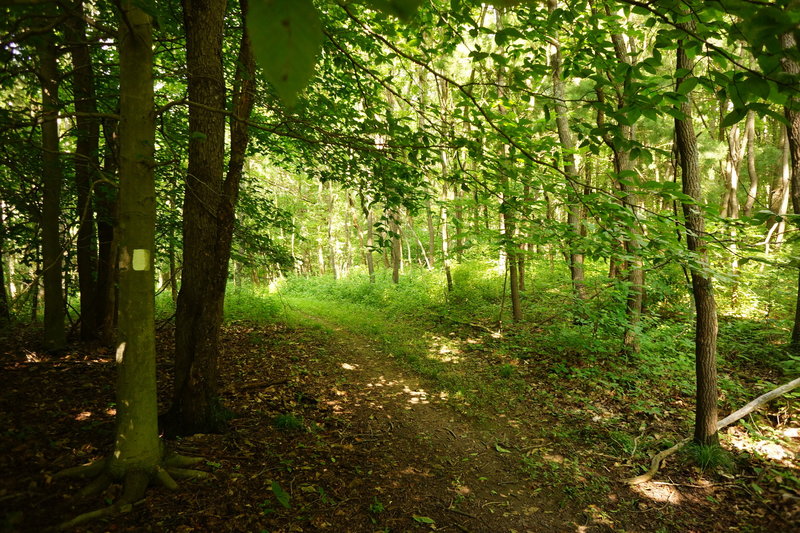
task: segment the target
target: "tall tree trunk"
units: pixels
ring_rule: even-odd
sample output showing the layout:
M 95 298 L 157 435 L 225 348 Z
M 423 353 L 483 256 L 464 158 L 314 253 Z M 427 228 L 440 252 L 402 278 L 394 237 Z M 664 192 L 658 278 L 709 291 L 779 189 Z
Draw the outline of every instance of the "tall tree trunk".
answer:
M 105 143 L 103 174 L 104 180 L 96 184 L 94 197 L 97 216 L 98 260 L 98 273 L 96 291 L 97 296 L 96 313 L 99 336 L 105 344 L 113 344 L 117 315 L 117 246 L 115 230 L 117 223 L 117 189 L 113 185 L 119 165 L 119 152 L 117 134 L 118 121 L 108 118 L 103 124 L 103 132 Z
M 75 101 L 77 135 L 75 157 L 75 179 L 77 194 L 78 225 L 77 240 L 77 265 L 80 294 L 81 324 L 80 335 L 82 340 L 88 340 L 96 337 L 98 333 L 97 320 L 97 271 L 98 265 L 97 246 L 94 225 L 95 218 L 92 202 L 92 186 L 98 165 L 99 127 L 98 119 L 91 115 L 97 112 L 91 54 L 89 46 L 86 40 L 86 23 L 83 17 L 83 1 L 79 0 L 71 7 L 75 12 L 67 19 L 66 26 L 73 71 L 73 90 Z
M 177 304 L 174 385 L 172 405 L 164 417 L 164 430 L 169 436 L 223 431 L 226 415 L 217 395 L 218 381 L 219 334 L 223 316 L 225 281 L 221 276 L 220 249 L 226 245 L 219 232 L 219 214 L 226 209 L 223 187 L 225 132 L 225 115 L 217 111 L 225 108 L 225 85 L 222 60 L 223 23 L 227 2 L 223 0 L 184 0 L 183 7 L 187 59 L 189 108 L 189 132 L 188 165 L 183 213 L 183 259 L 182 282 Z
M 335 201 L 335 195 L 333 189 L 333 181 L 328 181 L 327 199 L 327 243 L 328 255 L 330 267 L 334 280 L 338 279 L 339 275 L 337 266 L 336 247 L 336 241 L 334 233 Z
M 393 208 L 387 213 L 389 217 L 389 230 L 391 234 L 391 254 L 392 280 L 395 284 L 399 283 L 402 258 L 402 251 L 400 231 L 400 227 L 398 223 L 399 215 L 396 208 Z
M 624 351 L 639 352 L 640 348 L 638 334 L 638 329 L 642 312 L 644 288 L 644 274 L 639 241 L 642 232 L 638 222 L 642 207 L 642 203 L 635 189 L 629 183 L 635 174 L 630 152 L 627 147 L 635 138 L 634 126 L 616 123 L 621 135 L 622 141 L 608 133 L 603 134 L 604 141 L 612 151 L 616 185 L 619 190 L 621 203 L 630 211 L 631 219 L 630 234 L 622 241 L 627 258 L 625 275 L 629 284 L 626 299 L 626 324 L 623 340 Z M 633 61 L 629 53 L 625 38 L 620 34 L 611 34 L 617 60 L 621 63 L 632 65 Z M 614 87 L 617 97 L 617 107 L 622 110 L 629 105 L 625 98 L 626 88 L 619 84 Z M 612 277 L 618 274 L 619 264 L 612 258 L 610 273 Z M 597 122 L 600 127 L 604 125 L 604 114 L 599 110 Z M 604 102 L 604 96 L 602 89 L 598 89 L 599 101 Z
M 691 268 L 692 286 L 696 312 L 695 337 L 696 374 L 697 385 L 694 442 L 703 445 L 718 444 L 717 428 L 717 385 L 716 348 L 718 327 L 716 306 L 712 282 L 708 273 L 708 258 L 705 241 L 705 222 L 699 206 L 701 202 L 701 185 L 699 169 L 697 142 L 692 122 L 691 93 L 681 107 L 682 119 L 675 119 L 676 144 L 680 159 L 683 193 L 693 199 L 694 203 L 683 203 L 688 251 L 696 256 L 697 266 Z M 694 64 L 685 51 L 683 39 L 678 44 L 676 68 L 678 72 L 693 72 Z M 676 90 L 682 94 L 680 87 L 691 75 L 678 76 Z M 688 32 L 694 31 L 694 21 L 678 24 Z
M 556 119 L 564 170 L 571 182 L 567 184 L 568 190 L 568 224 L 571 228 L 572 234 L 570 238 L 568 258 L 574 294 L 579 299 L 585 299 L 584 270 L 584 259 L 575 242 L 581 236 L 582 218 L 581 206 L 578 200 L 578 191 L 575 183 L 579 176 L 574 152 L 575 144 L 570 130 L 567 109 L 565 102 L 565 86 L 563 80 L 561 50 L 557 34 L 551 44 L 550 59 Z M 559 0 L 548 0 L 548 9 L 551 14 L 555 11 Z
M 426 256 L 427 264 L 427 268 L 432 270 L 435 266 L 436 248 L 436 233 L 433 221 L 433 212 L 430 199 L 428 199 L 426 203 L 426 220 L 428 235 L 428 244 Z
M 758 192 L 759 179 L 756 167 L 755 140 L 755 113 L 751 109 L 747 114 L 745 129 L 747 156 L 747 169 L 750 182 L 748 193 L 744 208 L 744 215 L 747 217 L 751 216 L 752 211 Z
M 157 400 L 155 362 L 154 289 L 153 259 L 155 252 L 155 189 L 153 172 L 155 128 L 152 69 L 152 43 L 150 17 L 126 2 L 120 27 L 120 214 L 120 271 L 119 342 L 117 348 L 117 427 L 114 450 L 109 460 L 109 469 L 114 476 L 136 484 L 143 483 L 129 478 L 153 475 L 162 457 L 162 448 L 158 437 Z
M 449 195 L 446 181 L 442 182 L 442 194 L 440 216 L 441 221 L 440 223 L 441 231 L 443 266 L 446 278 L 447 289 L 448 293 L 452 291 L 453 285 L 450 264 L 449 244 L 448 213 L 447 204 Z M 445 166 L 445 159 L 443 159 L 443 170 Z
M 11 319 L 6 290 L 5 267 L 4 253 L 5 233 L 5 228 L 4 217 L 2 211 L 2 204 L 0 204 L 0 326 Z
M 784 109 L 784 113 L 788 123 L 786 135 L 791 162 L 791 197 L 793 210 L 796 215 L 800 213 L 800 98 L 791 98 L 787 103 Z M 794 354 L 800 354 L 800 270 L 798 276 L 798 284 L 797 301 L 794 324 L 791 336 L 790 348 Z M 800 75 L 800 64 L 787 55 L 782 62 L 783 69 L 797 80 Z M 784 34 L 782 38 L 782 44 L 785 50 L 797 49 L 797 43 L 793 34 Z M 789 6 L 795 9 L 800 5 L 799 0 L 794 0 Z
M 781 158 L 780 173 L 773 181 L 772 193 L 770 197 L 770 210 L 779 216 L 770 218 L 770 228 L 765 239 L 765 253 L 769 254 L 772 250 L 780 247 L 783 243 L 785 235 L 786 224 L 784 216 L 787 212 L 790 198 L 791 178 L 791 172 L 790 151 L 787 126 L 781 126 L 781 143 L 782 153 Z M 772 245 L 774 239 L 774 248 Z
M 62 173 L 59 158 L 59 139 L 57 115 L 58 109 L 58 72 L 56 48 L 51 35 L 46 35 L 39 47 L 40 73 L 43 111 L 42 126 L 43 201 L 42 220 L 42 243 L 43 279 L 45 294 L 44 333 L 44 343 L 47 350 L 56 351 L 63 349 L 66 344 L 65 319 L 65 303 L 62 282 L 63 253 L 60 240 L 60 211 L 62 180 Z
M 372 209 L 369 205 L 363 205 L 362 207 L 366 212 L 367 235 L 366 242 L 366 249 L 365 253 L 368 272 L 370 283 L 375 283 L 375 271 L 373 251 L 374 247 L 374 221 Z

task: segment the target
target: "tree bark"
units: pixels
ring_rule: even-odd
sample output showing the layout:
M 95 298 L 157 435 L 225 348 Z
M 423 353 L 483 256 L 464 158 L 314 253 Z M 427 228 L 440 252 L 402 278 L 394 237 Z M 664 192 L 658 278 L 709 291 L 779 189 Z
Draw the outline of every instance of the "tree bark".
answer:
M 62 281 L 63 252 L 60 240 L 60 211 L 62 180 L 62 174 L 59 158 L 59 139 L 57 115 L 59 103 L 58 98 L 58 75 L 57 54 L 52 35 L 46 35 L 39 46 L 40 76 L 42 87 L 42 104 L 43 108 L 42 129 L 43 198 L 42 221 L 42 237 L 43 281 L 45 293 L 44 328 L 44 347 L 51 351 L 59 351 L 66 346 L 66 334 L 64 326 L 65 314 L 65 302 Z
M 568 224 L 571 229 L 568 258 L 573 290 L 576 297 L 581 300 L 585 299 L 584 270 L 584 256 L 579 250 L 575 241 L 580 238 L 582 223 L 582 213 L 575 182 L 579 176 L 574 152 L 575 146 L 569 124 L 567 109 L 565 102 L 565 87 L 563 79 L 561 49 L 557 34 L 551 44 L 550 61 L 557 129 L 561 146 L 561 151 L 564 170 L 571 182 L 567 184 L 568 190 L 567 204 L 568 208 Z M 558 6 L 558 0 L 548 0 L 548 8 L 551 14 Z
M 375 283 L 375 272 L 373 252 L 374 246 L 374 220 L 372 210 L 369 205 L 362 205 L 362 209 L 364 209 L 366 213 L 367 234 L 365 255 L 369 278 L 369 283 Z
M 800 214 L 800 100 L 791 97 L 784 108 L 784 114 L 787 120 L 786 136 L 791 163 L 790 168 L 791 199 L 793 211 L 796 215 Z M 790 349 L 794 354 L 800 354 L 800 269 L 798 275 L 798 289 L 795 316 L 790 345 Z M 795 77 L 796 82 L 800 76 L 800 64 L 787 55 L 782 62 L 783 69 L 789 74 Z M 791 34 L 782 35 L 783 48 L 789 50 L 797 47 L 796 38 Z M 796 0 L 789 4 L 796 9 L 800 3 Z
M 747 157 L 747 166 L 748 176 L 750 180 L 747 197 L 744 207 L 744 216 L 748 217 L 751 216 L 752 211 L 758 192 L 759 179 L 756 167 L 755 140 L 755 113 L 751 109 L 747 114 L 745 130 Z
M 224 247 L 229 252 L 230 245 L 220 233 L 219 214 L 234 208 L 230 198 L 224 197 L 223 180 L 225 133 L 224 115 L 211 109 L 225 109 L 225 87 L 222 59 L 223 22 L 227 4 L 225 0 L 184 0 L 183 7 L 186 42 L 189 99 L 191 103 L 189 113 L 189 157 L 183 213 L 183 258 L 182 281 L 177 303 L 174 388 L 172 405 L 163 418 L 164 432 L 170 436 L 223 431 L 227 416 L 218 399 L 218 374 L 219 334 L 222 321 L 227 264 L 221 265 Z
M 392 280 L 395 284 L 399 283 L 402 258 L 402 251 L 400 231 L 400 227 L 398 222 L 399 216 L 397 208 L 392 208 L 387 214 L 389 218 L 389 230 L 391 234 L 391 254 L 392 276 Z
M 718 444 L 717 427 L 717 387 L 716 348 L 718 327 L 717 316 L 712 280 L 708 272 L 709 263 L 704 239 L 705 223 L 700 207 L 701 197 L 701 184 L 699 170 L 697 141 L 692 122 L 691 92 L 680 108 L 683 118 L 675 118 L 676 145 L 680 158 L 683 193 L 692 198 L 693 203 L 684 202 L 683 207 L 686 229 L 687 248 L 697 261 L 691 268 L 692 287 L 696 312 L 695 337 L 696 376 L 697 384 L 694 441 L 702 445 Z M 692 73 L 693 62 L 686 53 L 681 39 L 678 45 L 676 70 Z M 676 90 L 681 94 L 680 87 L 692 74 L 677 78 Z M 693 31 L 695 25 L 693 21 L 678 25 L 688 32 Z
M 92 201 L 92 187 L 98 164 L 97 155 L 99 143 L 99 120 L 91 115 L 97 112 L 91 54 L 86 38 L 86 23 L 83 17 L 83 0 L 78 0 L 72 7 L 73 13 L 67 20 L 66 27 L 72 63 L 73 90 L 75 101 L 77 135 L 74 165 L 77 195 L 78 225 L 76 255 L 80 294 L 80 335 L 82 340 L 90 340 L 98 335 L 97 321 L 97 273 L 98 264 L 97 247 L 94 223 L 95 219 Z
M 119 151 L 117 133 L 118 122 L 113 119 L 108 119 L 103 122 L 103 131 L 105 146 L 103 173 L 104 180 L 96 184 L 94 197 L 96 213 L 98 246 L 98 273 L 96 291 L 97 297 L 96 308 L 97 324 L 99 331 L 99 336 L 105 344 L 111 345 L 113 342 L 117 318 L 117 238 L 115 228 L 117 224 L 117 189 L 113 185 L 119 165 Z
M 623 143 L 618 142 L 616 138 L 608 133 L 603 135 L 604 141 L 612 151 L 616 185 L 619 189 L 621 202 L 631 213 L 630 235 L 625 238 L 623 244 L 628 260 L 625 274 L 629 285 L 626 298 L 626 325 L 623 337 L 623 347 L 625 351 L 638 353 L 640 349 L 638 330 L 642 312 L 644 289 L 644 274 L 639 241 L 642 232 L 638 222 L 642 207 L 642 203 L 634 187 L 629 185 L 629 181 L 634 175 L 634 166 L 631 160 L 630 150 L 625 147 L 635 140 L 635 132 L 633 126 L 618 123 L 617 127 L 620 131 Z M 615 48 L 615 56 L 619 62 L 631 65 L 632 61 L 625 40 L 621 34 L 612 34 L 611 38 Z M 625 97 L 626 92 L 625 87 L 618 85 L 615 89 L 617 96 L 617 105 L 620 110 L 628 107 Z M 618 264 L 613 258 L 610 273 L 612 277 L 617 274 Z M 598 124 L 601 128 L 604 124 L 604 115 L 601 110 L 598 114 Z M 600 88 L 597 94 L 601 103 L 605 100 L 603 92 Z
M 120 65 L 120 227 L 119 280 L 120 284 L 119 339 L 116 352 L 117 372 L 117 424 L 114 451 L 109 460 L 109 469 L 114 477 L 123 478 L 130 472 L 151 472 L 161 461 L 162 449 L 158 434 L 155 346 L 153 258 L 155 250 L 155 191 L 153 166 L 154 160 L 155 125 L 152 68 L 152 38 L 150 17 L 127 2 L 120 27 L 119 45 Z
M 426 222 L 428 234 L 428 246 L 426 256 L 427 268 L 430 270 L 434 269 L 435 265 L 436 247 L 436 234 L 433 219 L 433 212 L 430 199 L 428 199 L 426 203 Z
M 335 202 L 335 194 L 333 188 L 333 181 L 328 181 L 326 200 L 327 208 L 327 240 L 328 258 L 331 270 L 334 280 L 339 278 L 336 249 L 336 240 L 334 232 Z M 321 182 L 320 186 L 321 190 L 323 186 Z
M 2 204 L 0 204 L 0 326 L 11 319 L 6 290 L 5 269 L 4 251 L 5 235 L 5 228 L 4 217 L 2 211 Z

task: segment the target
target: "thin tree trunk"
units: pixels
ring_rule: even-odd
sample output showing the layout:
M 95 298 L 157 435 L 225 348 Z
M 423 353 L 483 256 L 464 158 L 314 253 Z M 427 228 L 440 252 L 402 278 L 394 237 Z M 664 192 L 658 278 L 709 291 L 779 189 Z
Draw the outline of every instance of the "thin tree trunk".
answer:
M 38 319 L 39 306 L 41 285 L 40 280 L 42 269 L 40 246 L 38 244 L 34 246 L 34 274 L 30 289 L 32 301 L 31 302 L 31 323 L 35 323 Z M 34 228 L 34 235 L 39 234 L 39 228 Z
M 58 70 L 56 49 L 51 36 L 44 36 L 39 48 L 40 76 L 42 87 L 43 118 L 42 123 L 43 200 L 42 219 L 42 244 L 43 278 L 45 294 L 44 329 L 44 343 L 47 350 L 56 351 L 63 349 L 66 344 L 65 319 L 65 303 L 62 282 L 63 253 L 60 240 L 60 211 L 62 180 L 62 173 L 59 158 L 59 138 L 57 117 L 58 107 Z
M 362 206 L 366 212 L 367 234 L 365 255 L 369 278 L 370 283 L 375 283 L 375 270 L 373 253 L 374 245 L 374 219 L 372 210 L 370 206 Z
M 335 197 L 333 189 L 333 181 L 328 181 L 327 202 L 328 211 L 327 216 L 327 241 L 328 255 L 330 267 L 334 279 L 338 279 L 339 275 L 336 258 L 336 242 L 334 232 L 334 218 L 335 214 L 334 210 L 335 202 Z
M 770 200 L 770 210 L 779 216 L 771 218 L 771 226 L 765 239 L 765 253 L 768 254 L 782 245 L 784 240 L 786 225 L 784 216 L 787 212 L 790 198 L 791 176 L 790 150 L 788 136 L 788 128 L 782 126 L 781 144 L 782 150 L 780 173 L 773 182 L 773 189 Z
M 784 113 L 788 123 L 786 130 L 786 137 L 791 163 L 791 170 L 790 174 L 792 207 L 795 214 L 800 214 L 800 109 L 798 109 L 798 102 L 797 98 L 792 98 L 784 108 Z M 797 301 L 794 324 L 791 336 L 790 349 L 796 354 L 800 354 L 800 272 L 798 278 L 798 286 Z M 800 75 L 800 65 L 787 54 L 782 61 L 783 70 L 796 77 Z M 786 49 L 796 49 L 797 43 L 794 35 L 789 33 L 782 36 L 782 46 Z M 792 8 L 796 10 L 800 1 L 794 0 L 787 9 Z
M 569 191 L 567 200 L 568 210 L 568 223 L 572 232 L 569 245 L 569 264 L 574 295 L 581 300 L 585 299 L 584 270 L 584 259 L 575 242 L 581 236 L 582 218 L 581 206 L 578 200 L 578 193 L 575 183 L 579 176 L 574 152 L 575 146 L 569 124 L 567 109 L 565 102 L 565 86 L 563 80 L 561 50 L 557 35 L 551 45 L 550 58 L 557 128 L 561 147 L 561 152 L 564 170 L 570 181 L 567 185 Z M 558 0 L 548 0 L 548 7 L 550 14 L 557 8 Z
M 10 312 L 6 290 L 5 267 L 4 253 L 5 231 L 4 217 L 2 211 L 2 204 L 0 204 L 0 325 L 10 320 Z
M 105 150 L 103 172 L 104 180 L 96 185 L 94 197 L 97 216 L 98 258 L 98 274 L 96 290 L 97 298 L 96 308 L 99 336 L 105 344 L 112 345 L 117 318 L 117 248 L 115 227 L 117 226 L 117 189 L 108 182 L 114 182 L 119 164 L 119 153 L 117 138 L 117 120 L 107 119 L 103 124 L 103 131 L 105 142 Z
M 441 232 L 442 248 L 443 266 L 446 278 L 447 289 L 448 293 L 452 291 L 453 287 L 453 283 L 450 266 L 449 243 L 448 226 L 448 214 L 447 205 L 449 193 L 448 192 L 447 183 L 443 181 L 442 188 L 442 198 L 440 215 L 441 223 L 440 221 Z M 443 166 L 444 168 L 444 159 Z
M 72 8 L 75 12 L 67 19 L 66 26 L 73 71 L 73 90 L 75 101 L 77 135 L 75 157 L 75 179 L 77 194 L 78 225 L 77 240 L 77 266 L 79 282 L 81 319 L 80 335 L 82 340 L 88 340 L 98 336 L 97 318 L 97 307 L 98 295 L 97 288 L 98 260 L 92 200 L 92 186 L 98 166 L 99 120 L 91 114 L 97 113 L 91 53 L 86 38 L 86 23 L 83 17 L 83 1 L 79 0 Z
M 399 283 L 402 258 L 402 248 L 400 236 L 400 228 L 398 222 L 398 214 L 396 209 L 392 209 L 388 212 L 389 220 L 389 230 L 391 234 L 391 254 L 392 280 L 395 284 Z
M 429 269 L 435 268 L 436 246 L 436 233 L 433 220 L 433 212 L 430 199 L 428 199 L 426 203 L 426 219 L 428 235 L 428 246 L 426 255 L 427 267 Z
M 751 216 L 753 208 L 758 192 L 759 179 L 756 167 L 755 132 L 755 113 L 751 109 L 747 114 L 745 129 L 747 157 L 747 169 L 750 182 L 747 197 L 744 208 L 744 216 L 748 217 Z
M 696 312 L 695 337 L 696 374 L 697 384 L 694 441 L 702 445 L 713 445 L 718 443 L 717 428 L 717 385 L 716 348 L 718 327 L 716 305 L 711 277 L 707 274 L 708 258 L 705 241 L 705 222 L 699 206 L 702 202 L 697 143 L 692 120 L 691 93 L 681 107 L 682 119 L 675 119 L 676 144 L 680 159 L 683 192 L 696 203 L 683 203 L 688 251 L 696 256 L 699 267 L 695 266 L 691 269 L 692 286 Z M 678 43 L 676 71 L 692 73 L 694 66 L 693 62 L 686 53 L 682 40 Z M 688 32 L 694 31 L 694 21 L 678 24 Z M 690 75 L 678 77 L 676 89 L 681 94 L 680 88 Z
M 616 174 L 616 180 L 620 193 L 622 205 L 630 211 L 631 217 L 630 235 L 623 241 L 626 257 L 626 276 L 629 285 L 626 298 L 626 326 L 623 338 L 624 350 L 638 353 L 640 349 L 638 330 L 642 312 L 644 289 L 644 273 L 639 241 L 642 232 L 639 223 L 639 218 L 642 207 L 642 202 L 634 187 L 629 184 L 630 179 L 635 176 L 630 151 L 626 145 L 635 139 L 634 126 L 617 123 L 625 143 L 619 143 L 616 138 L 608 134 L 604 135 L 604 142 L 612 149 L 614 170 Z M 622 34 L 615 33 L 611 36 L 617 60 L 621 63 L 632 65 L 633 61 L 629 52 L 627 43 Z M 618 85 L 615 89 L 617 96 L 617 106 L 622 109 L 628 107 L 625 97 L 625 88 Z M 598 112 L 598 122 L 601 127 L 604 119 L 602 112 Z M 602 99 L 602 91 L 598 91 L 598 95 Z M 618 265 L 610 269 L 612 273 Z M 611 14 L 607 6 L 607 13 Z M 592 180 L 587 179 L 587 184 Z

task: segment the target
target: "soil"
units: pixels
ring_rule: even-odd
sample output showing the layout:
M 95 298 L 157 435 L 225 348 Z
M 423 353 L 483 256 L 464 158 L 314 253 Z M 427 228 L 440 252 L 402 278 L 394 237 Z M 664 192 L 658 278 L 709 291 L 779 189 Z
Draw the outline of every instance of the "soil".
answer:
M 747 480 L 702 473 L 677 461 L 668 464 L 657 480 L 633 489 L 618 480 L 638 472 L 592 435 L 582 441 L 560 438 L 550 430 L 562 416 L 572 416 L 569 404 L 538 405 L 534 400 L 493 412 L 474 412 L 394 361 L 388 348 L 310 316 L 305 325 L 234 323 L 225 326 L 221 364 L 222 401 L 237 414 L 225 435 L 197 435 L 167 443 L 182 454 L 205 457 L 200 467 L 213 475 L 207 480 L 183 481 L 175 493 L 156 487 L 128 513 L 86 525 L 81 531 L 339 532 L 414 531 L 509 532 L 606 531 L 790 531 L 800 525 L 797 495 L 759 480 L 763 492 L 755 494 Z M 0 393 L 0 531 L 42 531 L 80 513 L 104 506 L 118 496 L 120 487 L 115 485 L 99 498 L 76 504 L 71 498 L 83 482 L 51 478 L 59 470 L 99 458 L 110 449 L 113 435 L 114 370 L 111 350 L 82 344 L 55 358 L 35 351 L 37 332 L 18 331 L 2 340 L 3 389 Z M 169 398 L 171 333 L 167 327 L 159 336 L 159 368 L 160 398 Z M 529 375 L 532 387 L 546 387 L 545 378 Z M 739 469 L 743 477 L 758 475 L 753 464 Z

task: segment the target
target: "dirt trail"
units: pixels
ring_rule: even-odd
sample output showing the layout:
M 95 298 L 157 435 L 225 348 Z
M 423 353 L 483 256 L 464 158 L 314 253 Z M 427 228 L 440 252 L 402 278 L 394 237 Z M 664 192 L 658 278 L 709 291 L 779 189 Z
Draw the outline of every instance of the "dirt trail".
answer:
M 436 392 L 364 338 L 317 318 L 307 316 L 303 325 L 233 323 L 224 327 L 220 382 L 224 404 L 237 413 L 225 435 L 195 435 L 167 444 L 184 454 L 202 456 L 208 460 L 199 466 L 213 475 L 210 481 L 183 481 L 176 492 L 154 489 L 127 514 L 85 525 L 81 532 L 298 532 L 457 531 L 474 533 L 588 531 L 608 530 L 581 513 L 563 492 L 529 476 L 521 469 L 523 458 L 552 453 L 517 431 L 515 421 L 504 418 L 478 423 L 454 409 L 451 400 Z M 0 354 L 6 389 L 0 399 L 0 416 L 7 430 L 0 434 L 0 448 L 13 453 L 0 454 L 4 475 L 0 481 L 0 531 L 39 532 L 81 513 L 102 507 L 120 496 L 119 484 L 97 497 L 77 504 L 69 498 L 85 485 L 81 480 L 51 479 L 57 470 L 103 457 L 113 438 L 113 352 L 79 346 L 57 359 L 29 352 L 24 341 Z M 159 397 L 169 399 L 172 333 L 164 330 L 159 341 Z
M 434 520 L 436 530 L 533 532 L 576 531 L 587 522 L 582 516 L 577 524 L 575 510 L 558 504 L 564 495 L 554 496 L 548 488 L 529 479 L 521 469 L 521 455 L 537 452 L 545 443 L 531 443 L 523 449 L 516 448 L 516 421 L 500 418 L 490 422 L 478 423 L 454 409 L 448 402 L 447 394 L 434 392 L 410 372 L 400 367 L 389 354 L 376 349 L 368 340 L 318 317 L 304 315 L 306 319 L 321 324 L 333 333 L 326 338 L 329 354 L 323 365 L 328 383 L 335 383 L 324 400 L 348 425 L 343 436 L 353 448 L 354 460 L 373 464 L 380 480 L 375 489 L 384 495 L 380 500 L 384 505 L 399 508 L 396 519 L 385 521 L 383 525 L 394 530 L 413 528 L 415 516 Z M 347 497 L 364 498 L 360 490 L 355 490 Z

